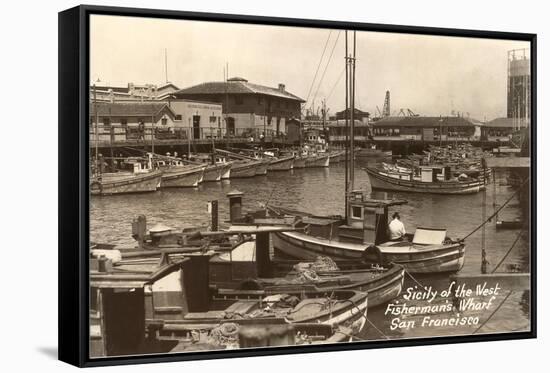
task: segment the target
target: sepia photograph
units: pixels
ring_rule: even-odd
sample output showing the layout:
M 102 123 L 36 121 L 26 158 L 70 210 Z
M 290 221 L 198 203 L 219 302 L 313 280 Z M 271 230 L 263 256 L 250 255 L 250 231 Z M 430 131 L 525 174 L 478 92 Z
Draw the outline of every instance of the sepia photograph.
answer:
M 348 345 L 435 338 L 532 333 L 532 150 L 532 42 L 509 38 L 433 35 L 417 32 L 394 32 L 159 17 L 91 14 L 89 18 L 88 121 L 89 250 L 85 254 L 89 270 L 88 354 L 90 359 L 270 348 Z

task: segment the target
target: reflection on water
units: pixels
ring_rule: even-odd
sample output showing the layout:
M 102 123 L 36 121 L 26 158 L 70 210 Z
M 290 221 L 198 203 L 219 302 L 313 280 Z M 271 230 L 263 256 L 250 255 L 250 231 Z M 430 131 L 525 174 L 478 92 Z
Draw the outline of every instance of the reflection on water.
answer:
M 194 189 L 166 189 L 147 194 L 95 197 L 91 198 L 91 240 L 113 243 L 123 247 L 135 246 L 131 234 L 131 223 L 133 218 L 141 214 L 146 215 L 149 227 L 159 222 L 178 228 L 209 224 L 206 201 L 219 200 L 220 225 L 229 217 L 226 194 L 235 188 L 244 193 L 243 203 L 245 211 L 258 209 L 265 202 L 318 214 L 344 214 L 344 166 L 340 164 L 326 168 L 293 170 L 288 172 L 271 172 L 264 176 L 247 179 L 237 179 L 214 183 L 205 183 Z M 445 227 L 452 238 L 463 238 L 482 222 L 483 192 L 472 195 L 452 196 L 406 193 L 395 193 L 396 197 L 407 199 L 409 204 L 395 207 L 394 211 L 399 211 L 408 231 L 413 232 L 416 227 Z M 525 330 L 529 328 L 529 292 L 514 292 L 491 321 L 486 324 L 480 332 Z M 384 315 L 385 308 L 369 310 L 369 319 L 380 331 L 368 326 L 362 338 L 375 339 L 384 335 L 392 337 L 469 334 L 474 330 L 470 328 L 422 328 L 389 330 L 390 317 Z M 486 226 L 486 249 L 490 270 L 502 257 L 516 239 L 519 230 L 496 230 L 494 220 Z M 514 193 L 514 189 L 506 185 L 506 174 L 496 173 L 496 183 L 489 185 L 486 191 L 486 210 L 488 215 Z M 482 234 L 480 230 L 466 240 L 465 266 L 460 273 L 480 274 Z M 499 270 L 503 271 L 512 266 L 523 271 L 529 271 L 529 254 L 528 237 L 525 233 L 520 239 Z M 499 219 L 509 220 L 521 217 L 521 209 L 516 199 L 499 214 Z M 357 162 L 355 189 L 370 189 L 367 174 L 360 169 L 367 164 Z M 423 283 L 442 289 L 448 286 L 449 280 L 447 275 L 418 279 Z M 414 282 L 407 277 L 405 287 L 414 286 Z M 504 292 L 496 301 L 497 305 L 504 296 Z

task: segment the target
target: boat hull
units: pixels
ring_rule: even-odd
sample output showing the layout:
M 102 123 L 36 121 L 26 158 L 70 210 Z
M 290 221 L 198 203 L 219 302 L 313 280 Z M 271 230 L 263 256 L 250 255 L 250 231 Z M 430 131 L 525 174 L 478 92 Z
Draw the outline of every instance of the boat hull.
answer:
M 269 171 L 288 171 L 292 169 L 294 164 L 294 157 L 289 157 L 285 158 L 282 158 L 273 160 L 269 163 L 268 168 Z
M 161 171 L 153 171 L 148 173 L 124 175 L 108 174 L 104 174 L 101 179 L 96 178 L 92 179 L 90 186 L 91 195 L 110 195 L 121 194 L 155 192 L 160 186 L 162 173 Z
M 266 175 L 268 170 L 269 162 L 270 161 L 261 161 L 256 169 L 255 175 L 260 176 Z
M 306 157 L 305 168 L 329 167 L 330 162 L 330 158 L 329 155 L 323 155 L 319 156 L 311 156 L 307 158 Z
M 305 168 L 306 166 L 306 158 L 295 158 L 294 160 L 293 167 L 294 169 L 298 169 Z
M 244 178 L 253 177 L 257 175 L 257 171 L 256 171 L 260 164 L 261 163 L 255 162 L 254 163 L 236 164 L 232 165 L 231 171 L 230 178 Z
M 219 181 L 221 180 L 225 165 L 221 164 L 218 164 L 214 165 L 208 165 L 204 171 L 203 181 L 206 182 L 212 182 Z
M 272 235 L 274 249 L 288 256 L 303 260 L 312 260 L 321 255 L 330 257 L 336 261 L 353 260 L 370 263 L 386 265 L 390 263 L 396 263 L 402 266 L 410 273 L 428 273 L 455 272 L 461 269 L 464 263 L 465 245 L 461 243 L 444 245 L 437 249 L 425 250 L 414 250 L 397 252 L 393 247 L 373 246 L 367 247 L 367 245 L 325 240 L 308 236 L 302 233 L 290 232 L 277 232 Z
M 197 187 L 203 178 L 205 167 L 200 168 L 186 169 L 178 170 L 177 168 L 171 169 L 166 170 L 163 174 L 161 187 L 165 188 L 180 187 Z
M 422 193 L 441 194 L 473 194 L 485 189 L 484 182 L 478 180 L 470 182 L 425 182 L 397 179 L 389 176 L 381 175 L 378 171 L 371 168 L 365 168 L 369 178 L 372 189 L 387 190 L 406 192 Z

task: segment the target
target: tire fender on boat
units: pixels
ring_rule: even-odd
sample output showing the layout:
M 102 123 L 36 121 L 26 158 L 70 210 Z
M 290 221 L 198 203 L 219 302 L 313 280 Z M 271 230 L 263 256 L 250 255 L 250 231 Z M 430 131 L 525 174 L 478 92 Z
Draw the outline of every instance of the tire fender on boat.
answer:
M 386 261 L 383 254 L 379 248 L 375 245 L 370 245 L 364 250 L 363 255 L 363 260 L 366 262 L 373 262 L 377 263 L 381 265 L 387 265 Z

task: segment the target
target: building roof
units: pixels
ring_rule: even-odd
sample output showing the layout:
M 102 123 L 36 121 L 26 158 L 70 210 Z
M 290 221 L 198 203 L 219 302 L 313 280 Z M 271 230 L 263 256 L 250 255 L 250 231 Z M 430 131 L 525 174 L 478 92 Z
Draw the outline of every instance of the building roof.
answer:
M 528 122 L 520 120 L 516 118 L 509 118 L 506 117 L 502 118 L 497 118 L 490 121 L 485 124 L 486 127 L 501 128 L 512 128 L 519 127 L 523 128 L 528 126 Z
M 182 95 L 199 94 L 260 94 L 284 98 L 301 102 L 306 102 L 303 99 L 285 90 L 265 86 L 248 82 L 247 79 L 236 77 L 230 79 L 226 82 L 209 82 L 203 83 L 174 92 L 176 96 Z
M 92 115 L 96 115 L 95 110 L 97 106 L 98 116 L 114 116 L 133 117 L 137 116 L 139 117 L 157 115 L 164 110 L 167 110 L 175 115 L 173 111 L 168 105 L 167 103 L 161 102 L 147 101 L 149 102 L 98 102 L 95 106 L 92 102 L 90 111 Z
M 379 127 L 437 127 L 441 126 L 446 127 L 452 126 L 453 127 L 464 127 L 480 125 L 483 124 L 475 119 L 455 116 L 449 117 L 442 117 L 436 116 L 432 117 L 422 116 L 403 116 L 401 117 L 389 117 L 383 118 L 373 123 L 374 126 Z

